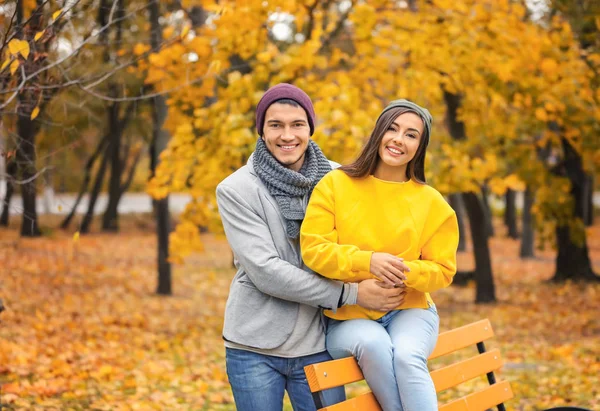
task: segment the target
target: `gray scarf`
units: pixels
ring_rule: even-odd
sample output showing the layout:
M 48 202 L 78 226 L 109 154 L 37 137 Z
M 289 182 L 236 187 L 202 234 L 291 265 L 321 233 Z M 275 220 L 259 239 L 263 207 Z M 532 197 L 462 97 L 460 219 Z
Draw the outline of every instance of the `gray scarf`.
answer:
M 269 152 L 263 139 L 259 137 L 253 157 L 253 165 L 256 172 L 278 204 L 281 213 L 286 221 L 286 231 L 289 238 L 298 238 L 302 221 L 306 211 L 303 205 L 303 199 L 306 195 L 310 196 L 314 187 L 327 172 L 331 171 L 332 167 L 316 143 L 310 139 L 304 161 L 299 173 L 285 167 Z

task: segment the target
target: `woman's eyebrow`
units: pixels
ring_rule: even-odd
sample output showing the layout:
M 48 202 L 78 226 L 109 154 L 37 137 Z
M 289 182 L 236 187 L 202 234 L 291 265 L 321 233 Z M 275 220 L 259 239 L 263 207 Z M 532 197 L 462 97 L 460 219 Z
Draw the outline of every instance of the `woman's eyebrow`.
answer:
M 417 132 L 418 134 L 422 134 L 421 133 L 418 129 L 412 128 L 408 128 L 408 130 Z M 394 121 L 393 124 L 394 125 L 399 128 L 402 127 L 398 123 Z

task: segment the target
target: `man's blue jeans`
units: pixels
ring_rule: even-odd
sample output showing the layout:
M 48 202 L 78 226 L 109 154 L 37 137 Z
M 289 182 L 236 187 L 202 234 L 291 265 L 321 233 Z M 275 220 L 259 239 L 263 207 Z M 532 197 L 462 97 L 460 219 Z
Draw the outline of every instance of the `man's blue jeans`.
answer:
M 331 360 L 330 356 L 326 351 L 318 354 L 293 358 L 287 358 L 265 355 L 243 350 L 226 348 L 226 361 L 228 378 L 232 388 L 236 405 L 238 411 L 282 411 L 284 393 L 286 389 L 295 411 L 315 411 L 316 409 L 304 372 L 304 366 L 315 363 Z M 324 406 L 331 405 L 345 400 L 344 388 L 341 387 L 324 391 L 325 402 Z

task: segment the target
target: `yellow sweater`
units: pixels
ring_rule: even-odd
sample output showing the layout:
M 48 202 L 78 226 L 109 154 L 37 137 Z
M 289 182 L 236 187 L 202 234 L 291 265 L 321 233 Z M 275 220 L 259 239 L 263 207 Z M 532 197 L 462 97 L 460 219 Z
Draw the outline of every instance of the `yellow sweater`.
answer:
M 403 183 L 384 181 L 372 176 L 361 179 L 350 178 L 343 171 L 335 170 L 326 175 L 317 185 L 312 194 L 301 230 L 301 247 L 303 260 L 308 267 L 326 277 L 347 282 L 355 282 L 376 277 L 369 272 L 372 252 L 389 253 L 403 258 L 410 271 L 406 273 L 407 294 L 404 302 L 399 308 L 426 308 L 431 292 L 450 285 L 456 270 L 456 254 L 459 238 L 456 214 L 439 192 L 429 186 L 410 181 Z M 353 305 L 340 308 L 336 313 L 325 311 L 326 316 L 340 320 L 359 318 L 379 319 L 384 313 Z

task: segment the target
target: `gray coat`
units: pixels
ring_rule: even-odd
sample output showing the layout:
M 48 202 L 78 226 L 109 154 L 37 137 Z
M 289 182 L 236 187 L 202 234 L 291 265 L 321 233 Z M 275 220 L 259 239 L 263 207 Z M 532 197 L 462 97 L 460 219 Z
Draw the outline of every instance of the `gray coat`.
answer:
M 251 156 L 248 163 L 221 182 L 217 188 L 217 201 L 227 239 L 233 251 L 237 272 L 232 282 L 225 312 L 223 336 L 228 341 L 260 349 L 272 349 L 281 345 L 288 339 L 295 325 L 300 303 L 317 309 L 322 308 L 336 310 L 342 290 L 342 283 L 326 279 L 314 273 L 303 265 L 298 241 L 289 239 L 286 234 L 285 223 L 275 199 L 271 195 L 254 170 Z M 332 163 L 333 168 L 338 164 Z

